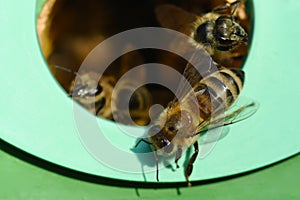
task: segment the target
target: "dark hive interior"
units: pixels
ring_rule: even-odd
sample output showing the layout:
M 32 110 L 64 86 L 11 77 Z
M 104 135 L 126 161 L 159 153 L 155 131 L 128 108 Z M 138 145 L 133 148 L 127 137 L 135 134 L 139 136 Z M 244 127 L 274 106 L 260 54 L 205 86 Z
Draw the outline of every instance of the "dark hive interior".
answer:
M 155 16 L 155 9 L 158 5 L 165 4 L 173 4 L 189 12 L 200 16 L 211 11 L 218 6 L 226 5 L 229 2 L 225 0 L 213 0 L 209 1 L 203 0 L 146 0 L 142 1 L 138 0 L 122 1 L 100 0 L 48 0 L 45 4 L 38 19 L 37 28 L 40 39 L 40 44 L 46 60 L 54 76 L 64 89 L 68 92 L 71 83 L 75 76 L 74 74 L 54 68 L 53 65 L 63 66 L 76 72 L 79 68 L 83 61 L 93 48 L 106 39 L 120 32 L 140 27 L 161 27 Z M 165 64 L 172 67 L 182 73 L 186 65 L 186 61 L 173 53 L 155 49 L 143 49 L 136 52 L 131 52 L 126 55 L 130 58 L 138 56 L 130 67 L 149 62 Z M 242 45 L 230 53 L 226 54 L 226 58 L 216 56 L 212 58 L 223 66 L 237 68 L 241 67 L 249 50 L 249 46 L 250 40 L 247 45 Z M 251 38 L 252 29 L 251 12 L 252 5 L 250 0 L 245 2 L 241 1 L 236 17 L 239 23 L 247 31 Z M 153 84 L 146 86 L 153 98 L 152 103 L 166 106 L 168 102 L 174 98 L 172 93 L 166 88 L 159 85 Z M 117 80 L 127 70 L 121 69 L 122 56 L 111 64 L 104 73 L 110 76 L 114 76 Z M 108 55 L 110 50 L 107 50 Z

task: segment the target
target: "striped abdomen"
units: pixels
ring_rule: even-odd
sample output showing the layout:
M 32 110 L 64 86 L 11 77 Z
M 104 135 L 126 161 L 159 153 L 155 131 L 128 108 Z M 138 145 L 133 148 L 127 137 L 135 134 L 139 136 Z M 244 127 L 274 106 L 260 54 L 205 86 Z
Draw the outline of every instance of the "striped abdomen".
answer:
M 242 89 L 244 81 L 244 72 L 239 69 L 235 69 L 221 68 L 220 70 L 202 79 L 196 87 L 194 87 L 194 91 L 196 95 L 198 102 L 200 113 L 202 119 L 209 119 L 214 112 L 220 110 L 221 112 L 228 109 L 233 103 L 236 100 Z

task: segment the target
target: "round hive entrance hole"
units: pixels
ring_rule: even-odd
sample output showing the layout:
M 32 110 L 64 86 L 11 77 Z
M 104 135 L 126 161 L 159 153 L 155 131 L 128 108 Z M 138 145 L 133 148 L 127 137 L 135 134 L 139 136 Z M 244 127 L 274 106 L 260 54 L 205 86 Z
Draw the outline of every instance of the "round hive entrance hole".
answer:
M 143 1 L 133 0 L 129 1 L 87 0 L 88 1 L 78 0 L 73 1 L 67 0 L 48 0 L 44 5 L 38 19 L 37 27 L 42 51 L 54 76 L 67 93 L 83 92 L 73 86 L 76 73 L 84 60 L 91 51 L 99 44 L 108 38 L 114 35 L 130 29 L 142 27 L 162 27 L 169 28 L 187 34 L 192 37 L 193 34 L 188 34 L 190 25 L 212 11 L 216 12 L 221 15 L 234 16 L 237 23 L 243 27 L 248 34 L 248 43 L 239 45 L 231 51 L 218 51 L 211 54 L 214 61 L 223 66 L 233 68 L 238 68 L 242 67 L 249 49 L 253 28 L 252 17 L 253 11 L 252 1 L 241 1 L 240 4 L 235 4 L 236 1 L 222 0 L 205 1 L 205 0 L 190 1 L 150 0 Z M 96 100 L 91 108 L 79 99 L 78 102 L 99 116 L 110 119 L 113 119 L 111 114 L 110 103 L 116 100 L 105 95 L 109 94 L 120 77 L 132 68 L 145 63 L 161 63 L 171 67 L 182 73 L 184 70 L 187 62 L 174 53 L 156 49 L 140 49 L 125 54 L 114 61 L 104 72 L 102 81 L 95 90 L 88 90 L 103 95 L 97 100 Z M 142 125 L 148 124 L 150 119 L 148 112 L 152 105 L 159 104 L 165 107 L 174 97 L 173 93 L 165 87 L 157 84 L 148 84 L 136 90 L 140 92 L 133 93 L 130 100 L 129 111 L 135 123 Z M 92 80 L 93 75 L 82 77 L 84 84 L 89 84 Z M 107 49 L 107 57 L 111 53 L 111 49 Z M 139 78 L 147 75 L 142 73 Z M 168 74 L 162 75 L 169 79 Z M 182 21 L 183 17 L 189 20 Z M 121 100 L 121 92 L 118 100 Z M 161 5 L 168 5 L 166 8 Z M 91 71 L 96 70 L 91 67 Z M 133 89 L 129 86 L 128 90 Z

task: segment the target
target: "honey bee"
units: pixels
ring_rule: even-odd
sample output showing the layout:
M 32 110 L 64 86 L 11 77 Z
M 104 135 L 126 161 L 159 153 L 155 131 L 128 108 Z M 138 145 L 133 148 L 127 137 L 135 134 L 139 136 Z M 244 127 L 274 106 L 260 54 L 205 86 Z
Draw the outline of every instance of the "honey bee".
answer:
M 92 71 L 78 73 L 74 72 L 67 68 L 55 65 L 54 68 L 74 73 L 76 76 L 70 85 L 69 92 L 69 96 L 88 110 L 97 116 L 116 121 L 125 124 L 129 124 L 133 125 L 131 117 L 135 123 L 139 125 L 146 125 L 149 121 L 149 116 L 145 114 L 149 110 L 151 103 L 151 96 L 148 90 L 144 87 L 138 88 L 137 83 L 131 80 L 127 80 L 122 82 L 122 88 L 118 88 L 115 92 L 115 96 L 113 93 L 114 87 L 116 83 L 116 79 L 111 76 L 101 76 L 100 82 L 98 80 L 100 75 L 96 72 Z M 129 117 L 122 106 L 122 98 L 128 94 L 132 94 L 129 104 L 130 115 Z
M 110 76 L 102 76 L 99 82 L 97 81 L 99 76 L 96 72 L 90 71 L 88 72 L 84 72 L 80 74 L 78 79 L 75 78 L 72 82 L 69 91 L 69 95 L 76 101 L 91 112 L 98 116 L 109 119 L 112 119 L 111 98 L 114 83 L 116 82 L 114 78 Z
M 221 57 L 215 60 L 229 59 L 226 57 L 230 56 L 233 57 L 238 55 L 232 55 L 224 54 L 224 52 L 228 52 L 233 50 L 243 44 L 247 44 L 248 39 L 248 35 L 245 29 L 236 21 L 234 16 L 241 1 L 235 1 L 235 2 L 226 4 L 226 5 L 215 8 L 213 11 L 200 16 L 186 11 L 176 6 L 169 4 L 165 4 L 157 6 L 156 11 L 156 15 L 157 19 L 161 26 L 167 28 L 175 30 L 185 34 L 192 38 L 191 43 L 198 48 L 203 48 L 212 56 Z M 231 14 L 224 14 L 223 10 L 232 10 Z
M 54 68 L 68 72 L 74 74 L 75 76 L 70 85 L 68 92 L 68 96 L 73 98 L 77 102 L 94 114 L 108 119 L 112 119 L 112 113 L 110 104 L 112 91 L 113 91 L 113 85 L 115 81 L 114 77 L 106 76 L 102 76 L 100 81 L 98 82 L 99 75 L 95 72 L 91 71 L 87 72 L 84 72 L 79 75 L 79 73 L 75 72 L 68 68 L 59 66 L 57 65 L 53 65 Z
M 68 68 L 54 65 L 54 68 L 75 74 L 75 78 L 71 82 L 68 91 L 70 97 L 95 115 L 101 117 L 129 125 L 145 125 L 149 123 L 150 119 L 148 112 L 152 103 L 152 96 L 146 87 L 139 87 L 139 79 L 144 79 L 146 75 L 146 71 L 143 71 L 138 74 L 133 74 L 136 78 L 136 80 L 122 79 L 118 86 L 120 87 L 115 87 L 118 81 L 117 78 L 128 71 L 128 67 L 133 64 L 137 65 L 141 63 L 141 59 L 139 54 L 133 51 L 132 53 L 123 55 L 121 58 L 121 68 L 115 71 L 119 72 L 115 76 L 111 75 L 102 75 L 94 70 L 82 70 L 79 72 L 75 72 Z
M 198 72 L 189 63 L 186 67 L 183 75 L 185 76 L 191 86 L 189 91 L 184 92 L 182 98 L 177 98 L 171 102 L 160 115 L 157 120 L 150 128 L 148 132 L 148 140 L 141 139 L 137 144 L 143 141 L 149 144 L 153 148 L 156 159 L 157 173 L 157 181 L 158 179 L 158 154 L 168 157 L 174 155 L 177 168 L 179 167 L 178 162 L 181 157 L 183 151 L 191 146 L 194 146 L 194 152 L 190 158 L 185 171 L 185 177 L 188 185 L 191 185 L 189 178 L 193 169 L 193 164 L 197 157 L 199 151 L 198 142 L 199 137 L 205 134 L 209 134 L 208 130 L 232 124 L 247 118 L 254 114 L 257 109 L 257 104 L 252 100 L 236 107 L 233 106 L 237 99 L 243 87 L 245 75 L 241 69 L 231 69 L 222 67 L 212 61 L 211 65 L 215 65 L 218 70 L 210 72 L 202 78 Z M 191 96 L 195 96 L 195 102 L 191 101 Z M 203 56 L 196 59 L 206 59 Z M 204 68 L 201 65 L 196 68 Z M 183 91 L 187 88 L 183 85 Z
M 148 114 L 150 107 L 152 104 L 152 96 L 146 87 L 142 86 L 143 87 L 138 87 L 138 83 L 133 80 L 125 80 L 118 83 L 123 87 L 119 88 L 114 87 L 115 92 L 112 94 L 111 107 L 113 115 L 114 120 L 121 123 L 129 125 L 140 125 L 140 126 L 148 124 L 150 122 L 150 118 Z M 130 101 L 126 101 L 131 93 L 132 94 L 129 100 Z M 129 108 L 129 114 L 126 112 Z M 127 103 L 129 104 L 127 108 Z

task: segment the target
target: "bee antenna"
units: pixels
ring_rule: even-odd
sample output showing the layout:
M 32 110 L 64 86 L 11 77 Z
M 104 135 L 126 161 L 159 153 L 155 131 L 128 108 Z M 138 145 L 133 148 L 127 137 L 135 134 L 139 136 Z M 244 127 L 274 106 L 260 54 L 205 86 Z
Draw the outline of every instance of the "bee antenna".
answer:
M 75 75 L 80 77 L 79 73 L 74 71 L 69 68 L 56 65 L 53 65 L 54 68 L 64 71 L 71 73 L 73 73 Z
M 220 6 L 213 9 L 213 12 L 219 12 L 223 10 L 228 10 L 232 7 L 234 7 L 233 12 L 232 10 L 231 17 L 232 21 L 234 21 L 234 16 L 237 11 L 237 9 L 239 5 L 242 2 L 239 0 L 234 1 L 236 2 L 231 3 L 227 2 L 229 3 L 226 3 L 226 5 Z
M 230 4 L 230 7 L 234 7 L 234 9 L 231 15 L 232 21 L 234 21 L 234 15 L 236 14 L 238 6 L 240 5 L 241 1 L 239 0 L 236 1 Z

